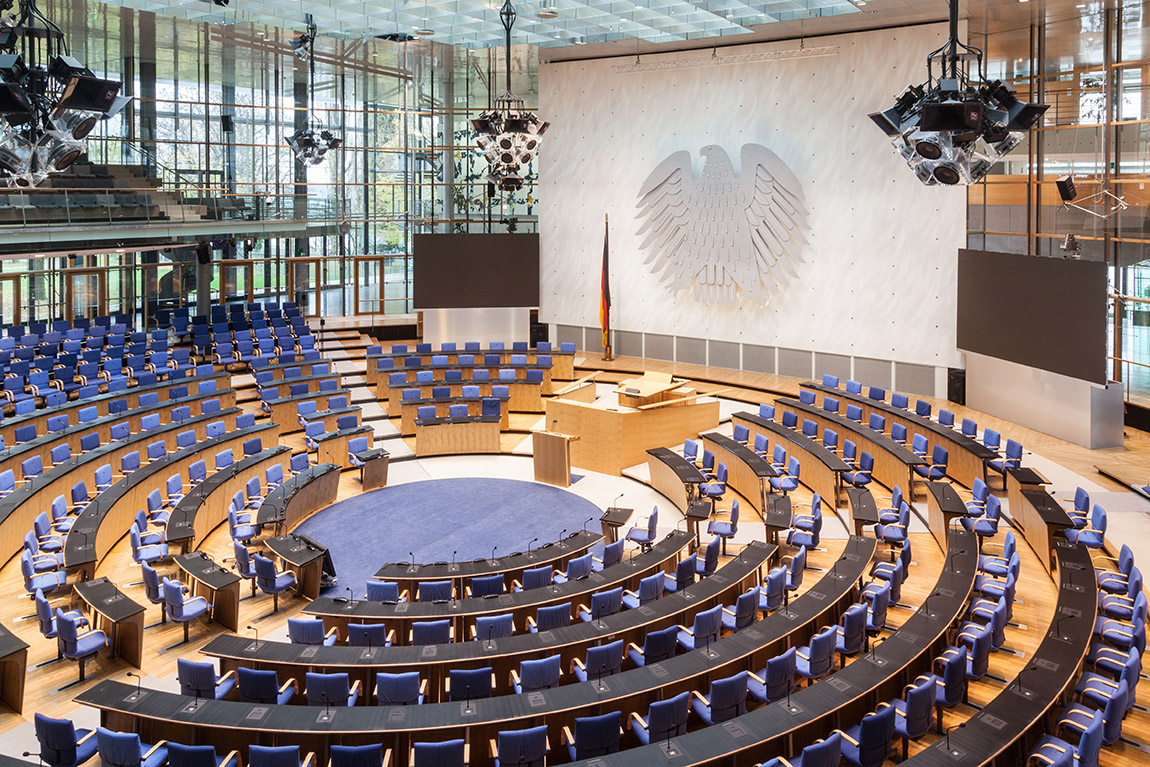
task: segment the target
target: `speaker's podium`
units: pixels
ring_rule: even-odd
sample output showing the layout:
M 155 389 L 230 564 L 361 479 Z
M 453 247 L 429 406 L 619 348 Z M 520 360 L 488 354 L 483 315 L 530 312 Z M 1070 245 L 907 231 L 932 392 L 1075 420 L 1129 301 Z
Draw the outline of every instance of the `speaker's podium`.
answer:
M 532 432 L 534 461 L 534 480 L 567 488 L 571 483 L 571 443 L 578 440 L 578 436 L 561 434 L 551 431 L 538 430 Z

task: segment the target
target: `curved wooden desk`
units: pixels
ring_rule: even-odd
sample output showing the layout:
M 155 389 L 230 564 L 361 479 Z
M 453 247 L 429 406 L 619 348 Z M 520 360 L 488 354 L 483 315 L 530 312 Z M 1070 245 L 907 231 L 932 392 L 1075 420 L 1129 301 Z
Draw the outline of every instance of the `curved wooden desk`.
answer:
M 841 473 L 852 470 L 840 457 L 823 447 L 821 443 L 804 437 L 802 432 L 785 428 L 780 423 L 762 418 L 755 413 L 739 412 L 732 416 L 732 423 L 747 427 L 750 433 L 749 441 L 753 444 L 755 435 L 763 434 L 771 444 L 781 440 L 789 444 L 788 457 L 794 456 L 797 449 L 802 455 L 798 456 L 800 463 L 800 480 L 802 484 L 820 495 L 824 503 L 829 503 L 833 509 L 838 506 L 838 490 L 841 485 Z
M 767 506 L 767 495 L 770 491 L 769 479 L 778 475 L 769 462 L 748 447 L 725 435 L 713 431 L 701 435 L 704 447 L 715 455 L 716 464 L 722 461 L 728 468 L 728 485 L 747 500 L 754 509 L 761 515 L 765 513 Z

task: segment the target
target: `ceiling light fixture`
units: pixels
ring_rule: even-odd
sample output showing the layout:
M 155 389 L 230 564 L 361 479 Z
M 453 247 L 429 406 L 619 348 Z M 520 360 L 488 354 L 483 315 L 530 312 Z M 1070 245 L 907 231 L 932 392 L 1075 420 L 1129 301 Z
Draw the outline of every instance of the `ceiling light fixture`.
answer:
M 547 20 L 558 18 L 559 15 L 557 7 L 552 3 L 545 3 L 540 6 L 540 8 L 535 15 L 537 18 Z
M 432 37 L 436 32 L 430 28 L 428 21 L 428 10 L 427 1 L 425 0 L 424 4 L 423 23 L 422 27 L 415 29 L 415 35 L 423 37 Z
M 523 170 L 537 154 L 541 137 L 550 125 L 525 108 L 523 100 L 511 90 L 511 32 L 517 15 L 510 0 L 505 1 L 499 13 L 505 32 L 506 74 L 506 91 L 495 99 L 495 106 L 469 122 L 476 135 L 476 142 L 479 150 L 488 161 L 489 169 L 487 179 L 502 191 L 513 192 L 521 189 L 524 183 Z
M 35 187 L 50 174 L 64 172 L 86 151 L 86 138 L 100 119 L 108 119 L 121 111 L 132 99 L 119 95 L 121 82 L 98 78 L 81 62 L 69 55 L 68 45 L 62 30 L 39 10 L 35 0 L 19 0 L 19 14 L 4 22 L 0 39 L 0 173 L 10 186 Z M 10 0 L 0 7 L 13 8 Z
M 983 74 L 983 51 L 958 41 L 958 0 L 950 0 L 950 40 L 927 56 L 928 79 L 924 84 L 909 86 L 889 109 L 869 115 L 870 119 L 891 138 L 893 146 L 924 185 L 973 185 L 983 180 L 992 167 L 1020 144 L 1028 131 L 1040 121 L 1049 105 L 1019 101 L 1014 88 L 999 80 L 987 81 Z
M 307 125 L 298 129 L 291 135 L 284 139 L 300 162 L 305 165 L 319 165 L 325 160 L 328 151 L 339 147 L 344 141 L 323 126 L 321 122 L 311 113 L 315 87 L 315 66 L 314 45 L 317 29 L 311 14 L 306 14 L 307 32 L 291 42 L 293 53 L 302 61 L 307 61 L 309 66 L 309 75 L 306 107 L 308 111 Z

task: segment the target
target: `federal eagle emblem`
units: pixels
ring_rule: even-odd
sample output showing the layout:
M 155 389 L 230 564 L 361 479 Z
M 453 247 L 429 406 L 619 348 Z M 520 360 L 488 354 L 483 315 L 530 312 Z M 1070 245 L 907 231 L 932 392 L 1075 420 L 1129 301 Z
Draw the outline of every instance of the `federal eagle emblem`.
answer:
M 741 178 L 737 176 L 725 149 L 711 144 L 699 150 L 705 160 L 700 178 L 693 176 L 691 154 L 686 150 L 675 152 L 660 163 L 644 182 L 638 196 L 638 217 L 643 222 L 637 234 L 642 238 L 641 249 L 647 253 L 645 263 L 674 292 L 693 288 L 696 299 L 707 303 L 768 302 L 772 294 L 785 288 L 799 276 L 795 265 L 804 263 L 801 251 L 807 243 L 803 233 L 808 227 L 808 207 L 797 177 L 775 153 L 758 144 L 744 144 L 741 151 Z

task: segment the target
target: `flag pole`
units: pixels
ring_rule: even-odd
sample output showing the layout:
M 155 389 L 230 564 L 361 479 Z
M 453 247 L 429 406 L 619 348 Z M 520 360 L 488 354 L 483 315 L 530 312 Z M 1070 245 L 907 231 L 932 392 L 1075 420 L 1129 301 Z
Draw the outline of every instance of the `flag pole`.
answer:
M 608 215 L 605 211 L 604 219 L 605 223 L 602 284 L 601 307 L 603 322 L 603 331 L 604 361 L 614 361 L 612 347 L 610 341 L 610 309 L 611 305 L 609 283 L 609 247 L 608 243 L 609 225 Z

